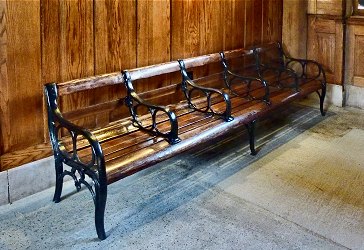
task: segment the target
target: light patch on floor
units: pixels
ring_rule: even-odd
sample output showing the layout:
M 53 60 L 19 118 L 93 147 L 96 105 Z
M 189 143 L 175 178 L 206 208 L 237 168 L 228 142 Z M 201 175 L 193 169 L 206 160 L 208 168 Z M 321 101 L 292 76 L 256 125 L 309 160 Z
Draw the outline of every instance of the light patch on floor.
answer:
M 363 236 L 364 232 L 364 130 L 355 128 L 363 124 L 353 122 L 357 119 L 364 120 L 363 113 L 358 116 L 351 113 L 343 112 L 342 114 L 328 119 L 297 137 L 243 170 L 220 183 L 219 186 L 227 192 L 259 206 L 290 221 L 298 224 L 321 235 L 350 248 L 359 249 L 364 248 Z M 342 121 L 346 119 L 346 124 Z

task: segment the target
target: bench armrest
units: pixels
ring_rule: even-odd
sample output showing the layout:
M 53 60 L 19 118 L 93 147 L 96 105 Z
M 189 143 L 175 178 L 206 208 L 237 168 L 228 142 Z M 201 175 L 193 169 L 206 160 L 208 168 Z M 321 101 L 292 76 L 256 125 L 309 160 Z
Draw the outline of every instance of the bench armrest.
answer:
M 295 88 L 296 91 L 299 91 L 299 78 L 296 72 L 290 68 L 286 67 L 276 67 L 268 65 L 261 64 L 259 67 L 259 74 L 264 80 L 264 72 L 270 70 L 274 71 L 277 73 L 278 77 L 278 82 L 281 82 L 282 79 L 281 78 L 283 73 L 285 73 L 289 75 L 294 81 L 292 87 Z
M 269 93 L 269 88 L 268 84 L 266 80 L 254 77 L 250 77 L 237 74 L 231 71 L 226 60 L 224 52 L 220 52 L 219 54 L 220 54 L 222 65 L 224 69 L 224 82 L 227 87 L 228 87 L 230 91 L 237 95 L 238 95 L 231 87 L 232 83 L 235 79 L 239 79 L 246 83 L 248 87 L 248 95 L 251 99 L 255 100 L 258 99 L 251 95 L 250 92 L 251 85 L 254 81 L 258 82 L 262 85 L 265 90 L 265 94 L 262 99 L 266 104 L 270 104 Z
M 128 106 L 132 119 L 133 125 L 151 134 L 165 138 L 170 144 L 175 144 L 181 141 L 178 137 L 178 125 L 177 116 L 168 107 L 157 105 L 151 103 L 146 101 L 137 94 L 134 89 L 130 75 L 129 71 L 123 71 L 124 81 L 125 85 L 127 89 L 127 96 L 125 99 L 126 106 Z M 167 115 L 169 121 L 170 127 L 169 132 L 163 132 L 157 128 L 159 124 L 157 121 L 158 116 L 163 114 Z M 139 118 L 138 110 L 142 107 L 147 108 L 152 120 L 152 124 L 145 126 Z
M 106 184 L 106 173 L 104 156 L 100 144 L 94 135 L 86 129 L 74 124 L 63 117 L 57 103 L 58 95 L 57 86 L 54 82 L 49 84 L 46 84 L 44 90 L 47 104 L 48 118 L 48 123 L 50 138 L 56 161 L 64 162 L 71 166 L 72 166 L 79 170 L 80 174 L 86 174 L 93 177 L 93 181 L 99 181 Z M 81 160 L 78 155 L 77 141 L 79 141 L 79 135 L 85 138 L 91 148 L 92 159 L 86 163 Z M 72 154 L 68 153 L 62 141 L 59 137 L 60 130 L 64 128 L 69 132 L 72 140 Z M 97 174 L 94 170 L 95 166 L 97 169 Z M 98 174 L 98 178 L 94 177 Z M 94 184 L 98 185 L 101 183 L 96 183 Z
M 296 62 L 300 65 L 301 69 L 301 74 L 299 77 L 301 78 L 305 78 L 309 79 L 309 76 L 307 71 L 308 69 L 309 64 L 310 65 L 314 66 L 315 69 L 314 72 L 318 72 L 314 76 L 313 74 L 312 79 L 319 79 L 321 76 L 323 84 L 326 84 L 326 77 L 325 72 L 321 64 L 313 60 L 302 59 L 287 57 L 286 55 L 286 67 L 289 68 L 289 67 L 292 63 Z
M 216 115 L 220 116 L 226 121 L 231 121 L 234 119 L 231 115 L 231 103 L 230 98 L 228 94 L 220 90 L 212 88 L 200 86 L 190 79 L 187 73 L 184 61 L 180 59 L 178 61 L 180 68 L 183 80 L 182 81 L 182 89 L 190 107 L 191 108 L 199 112 Z M 194 103 L 193 98 L 193 92 L 202 93 L 206 98 L 206 104 L 204 108 L 200 108 Z M 220 97 L 224 100 L 225 104 L 225 109 L 223 112 L 219 112 L 216 110 L 214 110 L 213 103 L 213 99 L 216 95 Z

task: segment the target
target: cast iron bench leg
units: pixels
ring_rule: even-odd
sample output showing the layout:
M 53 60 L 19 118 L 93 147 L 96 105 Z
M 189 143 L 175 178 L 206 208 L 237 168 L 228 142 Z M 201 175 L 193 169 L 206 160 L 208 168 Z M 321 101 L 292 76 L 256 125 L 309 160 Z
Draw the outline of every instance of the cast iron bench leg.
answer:
M 96 183 L 95 184 L 95 223 L 97 234 L 99 239 L 102 240 L 106 239 L 106 235 L 104 227 L 104 218 L 105 208 L 107 196 L 107 188 L 106 184 L 104 185 Z
M 53 201 L 56 203 L 60 202 L 61 198 L 62 189 L 63 185 L 63 165 L 61 161 L 59 160 L 55 160 L 56 179 L 55 191 L 53 199 Z
M 256 120 L 254 120 L 248 124 L 246 124 L 246 127 L 248 131 L 249 137 L 249 141 L 250 145 L 251 155 L 256 155 L 257 153 L 255 149 L 255 128 Z
M 325 116 L 326 112 L 325 112 L 323 107 L 324 103 L 324 101 L 326 93 L 326 84 L 322 89 L 320 97 L 320 111 L 322 116 Z

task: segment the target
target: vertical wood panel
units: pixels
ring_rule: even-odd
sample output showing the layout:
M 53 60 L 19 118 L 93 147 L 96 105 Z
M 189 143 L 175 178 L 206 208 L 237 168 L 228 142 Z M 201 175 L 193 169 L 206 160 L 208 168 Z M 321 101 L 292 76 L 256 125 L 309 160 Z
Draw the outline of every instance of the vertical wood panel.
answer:
M 307 52 L 306 46 L 307 42 L 307 16 L 306 12 L 307 6 L 307 0 L 298 0 L 294 1 L 288 0 L 283 0 L 283 10 L 282 33 L 282 42 L 285 47 L 284 49 L 290 56 L 298 58 L 306 58 Z
M 223 35 L 224 43 L 224 50 L 228 50 L 240 48 L 244 47 L 245 22 L 245 0 L 233 0 L 235 1 L 223 2 L 224 11 L 222 15 L 221 22 L 224 26 L 224 37 Z M 228 20 L 226 23 L 225 19 Z
M 101 74 L 109 72 L 114 72 L 136 67 L 136 2 L 132 0 L 102 0 L 94 2 L 95 10 L 95 66 L 95 74 Z M 97 98 L 96 102 L 108 101 L 123 98 L 126 93 L 124 86 L 111 86 L 103 89 L 103 91 L 97 91 Z M 126 110 L 122 108 L 106 113 L 100 114 L 96 117 L 97 126 L 101 126 L 104 124 L 122 117 Z
M 307 58 L 315 60 L 322 64 L 326 72 L 327 82 L 335 84 L 342 84 L 342 71 L 343 49 L 343 25 L 341 19 L 334 20 L 310 15 L 308 19 L 308 29 L 307 52 Z
M 282 32 L 282 18 L 281 18 L 283 6 L 282 5 L 282 1 L 280 0 L 267 0 L 269 1 L 264 1 L 263 8 L 263 34 L 262 43 L 266 43 L 274 41 L 279 41 L 281 40 Z
M 60 5 L 59 17 L 60 19 L 60 62 L 61 71 L 60 80 L 63 81 L 94 75 L 94 42 L 93 9 L 93 2 L 86 0 L 61 0 Z M 93 91 L 86 91 L 82 93 L 76 93 L 62 98 L 62 107 L 64 111 L 73 110 L 95 103 L 95 96 Z M 95 121 L 90 118 L 77 121 L 78 124 L 93 127 Z
M 199 54 L 207 54 L 223 50 L 223 28 L 227 24 L 223 22 L 222 17 L 223 3 L 222 1 L 206 0 L 201 2 L 204 3 L 199 6 L 201 11 L 199 12 L 200 38 L 200 45 Z
M 171 37 L 170 26 L 170 1 L 168 0 L 151 1 L 147 0 L 138 0 L 137 13 L 138 13 L 137 20 L 137 66 L 140 67 L 159 63 L 171 61 L 171 54 L 170 41 Z M 162 76 L 151 79 L 142 80 L 138 82 L 136 87 L 138 91 L 146 91 L 168 85 L 170 82 L 167 76 Z
M 3 152 L 8 150 L 10 137 L 10 127 L 9 104 L 8 82 L 7 61 L 7 35 L 6 12 L 6 2 L 0 0 L 0 137 L 1 135 L 0 144 L 0 156 Z M 1 161 L 0 163 L 0 172 L 1 170 Z
M 7 27 L 7 54 L 8 86 L 9 100 L 8 104 L 10 120 L 10 132 L 9 145 L 5 145 L 6 151 L 11 150 L 15 150 L 39 143 L 43 141 L 43 121 L 42 98 L 41 73 L 40 10 L 40 2 L 36 1 L 7 1 L 7 13 L 6 17 Z
M 172 0 L 172 15 L 171 19 L 172 25 L 172 43 L 171 47 L 172 51 L 172 59 L 175 60 L 179 58 L 184 58 L 199 55 L 200 45 L 200 25 L 199 27 L 200 18 L 199 18 L 201 6 L 203 3 L 203 1 L 188 0 L 180 1 L 182 0 Z
M 245 36 L 245 40 L 244 47 L 248 47 L 254 45 L 256 45 L 262 43 L 262 34 L 263 36 L 262 27 L 262 14 L 263 0 L 246 0 L 246 20 L 245 25 L 246 29 Z
M 95 5 L 95 74 L 102 74 L 108 72 L 120 71 L 129 68 L 134 68 L 136 65 L 136 2 L 133 0 L 96 0 Z
M 363 58 L 364 54 L 364 23 L 361 19 L 359 20 L 350 20 L 348 24 L 347 42 L 346 65 L 346 76 L 345 83 L 360 87 L 364 87 L 364 71 L 362 68 L 364 62 Z
M 59 9 L 60 11 L 59 1 L 49 0 L 41 0 L 41 14 L 42 18 L 41 23 L 42 45 L 42 83 L 46 83 L 58 81 L 61 81 L 60 72 L 60 30 Z M 47 141 L 49 137 L 47 127 L 47 116 L 45 102 L 43 98 L 43 114 L 44 137 L 44 141 Z

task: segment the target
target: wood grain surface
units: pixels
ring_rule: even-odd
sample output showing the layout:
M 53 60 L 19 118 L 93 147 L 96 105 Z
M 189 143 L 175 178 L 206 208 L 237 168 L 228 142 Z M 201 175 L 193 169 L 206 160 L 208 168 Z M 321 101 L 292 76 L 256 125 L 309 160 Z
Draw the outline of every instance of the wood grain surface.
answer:
M 322 64 L 326 72 L 327 82 L 334 84 L 342 84 L 343 63 L 343 25 L 341 19 L 334 19 L 312 15 L 309 15 L 308 20 L 307 58 L 315 60 Z
M 125 94 L 119 75 L 122 70 L 212 53 L 222 50 L 236 49 L 266 41 L 281 40 L 282 8 L 282 0 L 162 0 L 158 1 L 136 0 L 47 0 L 22 1 L 2 0 L 0 4 L 0 74 L 1 78 L 0 91 L 0 162 L 5 163 L 7 169 L 44 157 L 51 153 L 43 148 L 48 142 L 47 120 L 43 94 L 43 85 L 48 82 L 63 82 L 111 73 L 115 79 L 109 80 L 102 77 L 92 83 L 82 79 L 83 84 L 62 90 L 64 95 L 60 101 L 62 110 L 74 114 L 75 110 L 90 106 L 106 107 L 99 113 L 91 112 L 90 116 L 85 116 L 75 121 L 80 125 L 91 127 L 103 126 L 124 116 L 127 110 L 120 105 Z M 150 91 L 156 88 L 178 83 L 181 77 L 177 74 L 166 77 L 138 81 L 136 86 L 141 91 Z M 216 69 L 214 67 L 204 68 L 193 68 L 194 77 L 205 75 Z M 95 89 L 79 91 L 89 84 L 94 84 Z M 160 101 L 154 97 L 153 101 Z

